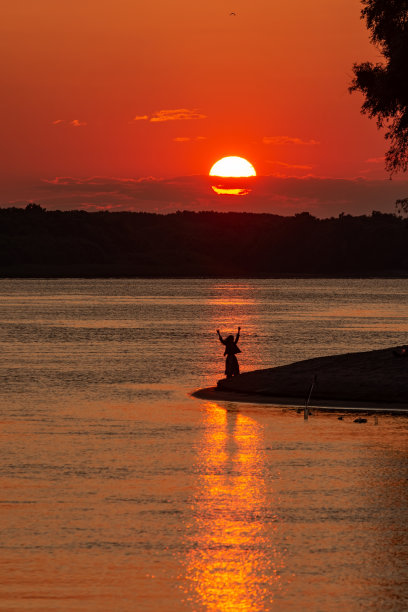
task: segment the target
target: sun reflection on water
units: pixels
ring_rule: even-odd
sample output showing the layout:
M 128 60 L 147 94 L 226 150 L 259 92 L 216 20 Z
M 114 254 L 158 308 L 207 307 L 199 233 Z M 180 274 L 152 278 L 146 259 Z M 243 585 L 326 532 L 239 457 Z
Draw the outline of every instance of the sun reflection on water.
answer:
M 212 612 L 255 611 L 266 610 L 281 586 L 281 571 L 284 566 L 282 555 L 274 546 L 273 537 L 277 517 L 271 516 L 271 510 L 267 508 L 264 473 L 265 458 L 262 443 L 262 427 L 252 419 L 234 410 L 225 410 L 213 402 L 206 405 L 205 432 L 198 456 L 197 469 L 199 473 L 193 504 L 193 521 L 189 530 L 189 551 L 186 561 L 186 571 L 188 599 Z M 265 525 L 266 513 L 268 517 L 268 530 Z

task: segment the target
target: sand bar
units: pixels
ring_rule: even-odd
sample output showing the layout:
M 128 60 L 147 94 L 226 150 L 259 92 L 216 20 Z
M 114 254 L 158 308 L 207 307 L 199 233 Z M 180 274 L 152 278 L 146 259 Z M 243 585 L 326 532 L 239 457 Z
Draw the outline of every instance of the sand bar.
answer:
M 363 352 L 334 355 L 305 360 L 277 367 L 247 372 L 228 380 L 224 379 L 218 381 L 217 386 L 195 391 L 194 396 L 215 401 L 250 402 L 283 406 L 304 407 L 313 379 L 316 379 L 309 405 L 323 410 L 404 413 L 408 414 L 408 357 L 395 357 L 394 352 L 399 347 L 391 347 L 385 349 Z

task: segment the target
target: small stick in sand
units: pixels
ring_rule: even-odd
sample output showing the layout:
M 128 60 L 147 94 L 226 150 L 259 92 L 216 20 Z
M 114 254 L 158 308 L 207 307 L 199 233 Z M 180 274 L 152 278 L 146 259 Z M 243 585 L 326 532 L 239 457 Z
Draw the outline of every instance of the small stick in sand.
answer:
M 304 409 L 304 420 L 307 420 L 309 415 L 309 404 L 314 387 L 317 381 L 317 377 L 315 374 L 309 390 Z

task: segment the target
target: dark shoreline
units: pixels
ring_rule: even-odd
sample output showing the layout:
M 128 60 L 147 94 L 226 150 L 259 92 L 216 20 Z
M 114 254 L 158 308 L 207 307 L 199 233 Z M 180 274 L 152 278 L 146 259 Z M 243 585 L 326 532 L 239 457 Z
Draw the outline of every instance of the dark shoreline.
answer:
M 342 213 L 337 217 L 320 219 L 305 211 L 289 216 L 261 213 L 198 211 L 178 211 L 167 215 L 137 212 L 99 212 L 46 210 L 37 204 L 30 203 L 26 208 L 0 208 L 0 277 L 36 278 L 40 277 L 129 278 L 315 278 L 408 278 L 407 242 L 408 220 L 394 214 L 374 211 L 369 215 L 354 216 Z
M 116 271 L 110 267 L 97 266 L 83 267 L 67 266 L 66 268 L 59 266 L 34 266 L 8 267 L 0 267 L 0 279 L 87 279 L 91 280 L 106 279 L 139 279 L 164 280 L 168 279 L 191 280 L 214 280 L 218 279 L 243 280 L 283 280 L 287 279 L 316 280 L 345 280 L 350 279 L 355 280 L 360 279 L 364 280 L 373 279 L 398 280 L 408 279 L 408 273 L 399 271 L 386 273 L 382 272 L 373 272 L 365 274 L 360 273 L 352 274 L 319 274 L 289 273 L 261 275 L 249 274 L 228 274 L 224 275 L 218 274 L 211 275 L 207 274 L 178 274 L 133 273 L 120 269 Z

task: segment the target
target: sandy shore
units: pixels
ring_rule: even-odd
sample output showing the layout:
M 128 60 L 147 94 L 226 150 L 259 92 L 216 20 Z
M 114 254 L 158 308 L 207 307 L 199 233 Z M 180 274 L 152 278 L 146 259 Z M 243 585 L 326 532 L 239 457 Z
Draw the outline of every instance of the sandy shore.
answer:
M 217 386 L 205 389 L 200 389 L 192 394 L 197 397 L 219 401 L 239 401 L 297 407 L 304 406 L 312 382 L 316 376 L 316 381 L 309 404 L 320 409 L 408 413 L 408 358 L 399 358 L 394 356 L 393 351 L 396 347 L 372 351 L 329 356 L 300 361 L 288 365 L 243 373 L 229 380 L 225 379 L 218 381 Z

